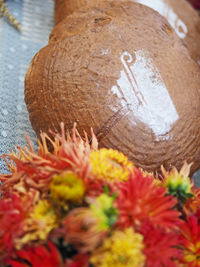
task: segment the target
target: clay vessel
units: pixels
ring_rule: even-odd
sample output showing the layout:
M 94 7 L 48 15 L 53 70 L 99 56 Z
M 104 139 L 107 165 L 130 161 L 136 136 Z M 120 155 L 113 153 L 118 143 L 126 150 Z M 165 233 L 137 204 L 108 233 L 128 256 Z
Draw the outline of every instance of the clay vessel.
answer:
M 185 0 L 131 0 L 131 1 L 140 3 L 149 7 L 155 10 L 167 19 L 170 25 L 175 31 L 179 37 L 184 43 L 184 44 L 188 49 L 192 58 L 200 65 L 200 17 L 197 11 Z M 85 6 L 94 5 L 98 5 L 98 0 L 76 0 L 72 1 L 66 0 L 55 0 L 55 22 L 56 24 L 68 15 L 72 13 L 81 7 Z
M 38 52 L 32 61 L 26 76 L 25 87 L 25 99 L 33 128 L 39 136 L 40 131 L 59 130 L 61 121 L 65 122 L 66 128 L 71 129 L 75 121 L 78 123 L 78 129 L 81 133 L 84 128 L 89 133 L 92 126 L 98 138 L 101 146 L 117 149 L 125 153 L 137 166 L 149 171 L 159 171 L 162 163 L 167 170 L 174 166 L 180 168 L 185 160 L 189 163 L 193 161 L 192 173 L 200 167 L 200 75 L 199 68 L 189 55 L 188 51 L 165 18 L 152 9 L 143 5 L 129 1 L 101 1 L 97 4 L 84 6 L 65 18 L 55 26 L 50 36 L 49 44 Z
M 152 8 L 158 12 L 167 19 L 172 28 L 173 28 L 179 37 L 183 40 L 189 51 L 192 58 L 200 65 L 200 17 L 196 10 L 185 0 L 132 0 L 134 1 L 143 4 Z

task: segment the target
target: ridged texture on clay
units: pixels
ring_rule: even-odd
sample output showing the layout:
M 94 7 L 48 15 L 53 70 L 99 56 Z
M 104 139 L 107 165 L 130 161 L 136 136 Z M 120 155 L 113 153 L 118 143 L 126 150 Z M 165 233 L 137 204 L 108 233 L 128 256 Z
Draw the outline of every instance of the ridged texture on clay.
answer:
M 167 169 L 173 165 L 180 168 L 184 161 L 193 162 L 192 172 L 199 168 L 200 158 L 200 74 L 198 65 L 191 59 L 187 50 L 164 18 L 150 8 L 131 2 L 111 1 L 107 3 L 102 2 L 97 8 L 83 8 L 67 17 L 55 27 L 50 36 L 49 44 L 38 52 L 34 58 L 26 75 L 25 88 L 25 99 L 33 128 L 39 136 L 40 131 L 59 130 L 61 120 L 69 130 L 76 121 L 80 132 L 84 129 L 89 133 L 92 126 L 102 146 L 111 147 L 122 151 L 139 166 L 149 171 L 158 171 L 162 163 Z M 129 88 L 135 74 L 140 75 L 140 72 L 144 78 L 136 81 L 137 86 Z M 151 86 L 144 87 L 145 76 L 151 80 Z M 128 67 L 133 69 L 132 77 L 128 71 Z M 147 67 L 141 68 L 144 60 Z M 140 68 L 136 69 L 137 63 Z M 152 92 L 150 88 L 155 87 Z M 168 114 L 164 118 L 163 114 Z
M 166 18 L 171 26 L 176 32 L 179 37 L 183 42 L 188 49 L 192 58 L 200 65 L 200 17 L 196 10 L 185 0 L 131 0 L 129 1 L 141 3 L 154 9 Z M 78 9 L 85 6 L 97 6 L 104 0 L 55 0 L 55 22 L 56 24 L 61 21 L 68 15 L 72 13 Z

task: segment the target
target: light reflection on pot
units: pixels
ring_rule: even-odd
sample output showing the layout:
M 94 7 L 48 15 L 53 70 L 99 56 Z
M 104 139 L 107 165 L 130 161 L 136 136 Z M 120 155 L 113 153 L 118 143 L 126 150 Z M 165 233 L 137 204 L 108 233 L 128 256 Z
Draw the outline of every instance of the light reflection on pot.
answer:
M 162 0 L 134 0 L 134 1 L 150 7 L 158 12 L 167 19 L 172 28 L 174 29 L 178 36 L 182 39 L 184 39 L 186 36 L 188 32 L 187 26 L 185 24 L 178 16 L 175 12 L 172 7 L 167 4 L 166 1 Z
M 152 130 L 155 135 L 157 141 L 162 140 L 163 136 L 166 140 L 166 135 L 171 129 L 172 124 L 178 120 L 179 116 L 167 89 L 158 70 L 150 57 L 144 50 L 140 50 L 134 53 L 134 57 L 130 54 L 128 52 L 124 52 L 121 56 L 121 61 L 123 65 L 123 69 L 120 77 L 117 81 L 117 85 L 113 86 L 111 90 L 120 99 L 122 107 L 126 106 L 127 102 L 134 115 L 132 123 L 135 124 L 134 119 L 135 117 L 148 126 Z

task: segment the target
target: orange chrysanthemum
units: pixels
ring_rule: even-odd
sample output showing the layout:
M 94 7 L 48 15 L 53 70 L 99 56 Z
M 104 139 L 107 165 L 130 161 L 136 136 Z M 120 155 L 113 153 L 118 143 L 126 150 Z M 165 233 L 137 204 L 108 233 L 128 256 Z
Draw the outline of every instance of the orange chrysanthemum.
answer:
M 159 187 L 155 184 L 152 177 L 144 177 L 141 171 L 138 171 L 134 176 L 130 177 L 128 181 L 122 183 L 118 183 L 118 188 L 117 207 L 119 211 L 119 217 L 118 224 L 122 227 L 128 227 L 132 225 L 139 225 L 147 220 L 151 222 L 155 225 L 162 227 L 171 228 L 176 228 L 180 223 L 179 215 L 180 215 L 178 211 L 174 209 L 175 205 L 177 204 L 177 200 L 171 196 L 166 195 L 167 192 L 165 188 Z
M 85 140 L 82 139 L 74 126 L 71 138 L 68 133 L 67 141 L 65 138 L 64 124 L 61 124 L 61 137 L 59 134 L 55 134 L 54 140 L 49 137 L 46 133 L 41 133 L 41 143 L 38 139 L 39 147 L 38 155 L 35 153 L 32 147 L 30 140 L 28 139 L 29 148 L 23 148 L 18 147 L 18 153 L 7 154 L 3 156 L 11 172 L 11 175 L 0 175 L 0 179 L 3 183 L 0 189 L 2 194 L 9 191 L 11 192 L 22 193 L 26 194 L 31 187 L 45 194 L 48 192 L 48 186 L 52 179 L 52 175 L 58 174 L 67 168 L 69 170 L 73 170 L 77 173 L 79 177 L 86 178 L 89 170 L 89 156 L 92 149 L 97 149 L 97 143 L 96 138 L 92 131 L 92 142 L 91 147 L 85 133 Z M 51 154 L 47 144 L 51 144 L 53 150 Z M 8 162 L 7 158 L 9 159 L 11 163 Z

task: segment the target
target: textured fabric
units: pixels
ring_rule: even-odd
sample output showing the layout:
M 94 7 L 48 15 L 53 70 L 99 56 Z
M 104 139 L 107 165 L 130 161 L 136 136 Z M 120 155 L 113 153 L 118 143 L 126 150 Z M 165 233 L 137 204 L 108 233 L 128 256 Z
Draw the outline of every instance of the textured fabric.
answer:
M 24 77 L 31 60 L 35 53 L 48 42 L 48 36 L 54 24 L 53 17 L 53 0 L 7 0 L 6 3 L 10 13 L 14 16 L 21 22 L 23 30 L 22 34 L 19 33 L 2 18 L 0 18 L 0 154 L 7 153 L 17 144 L 23 146 L 26 144 L 24 136 L 25 133 L 29 134 L 34 143 L 35 136 L 30 124 L 24 100 Z M 6 168 L 2 160 L 0 160 L 0 173 L 5 172 Z
M 7 153 L 17 144 L 23 146 L 26 144 L 24 136 L 25 133 L 29 134 L 36 148 L 35 136 L 30 124 L 24 100 L 24 77 L 30 62 L 35 53 L 48 42 L 48 36 L 53 26 L 53 0 L 8 0 L 6 3 L 11 13 L 21 22 L 23 29 L 23 33 L 19 34 L 14 28 L 9 25 L 0 17 L 0 154 Z M 2 160 L 0 162 L 0 172 L 6 172 L 6 167 Z M 198 184 L 200 185 L 200 173 L 196 175 L 196 180 L 199 180 Z

